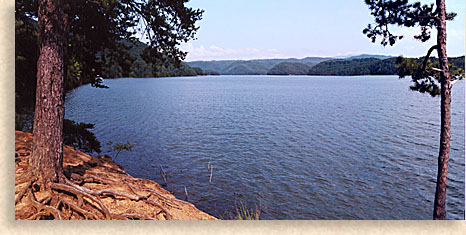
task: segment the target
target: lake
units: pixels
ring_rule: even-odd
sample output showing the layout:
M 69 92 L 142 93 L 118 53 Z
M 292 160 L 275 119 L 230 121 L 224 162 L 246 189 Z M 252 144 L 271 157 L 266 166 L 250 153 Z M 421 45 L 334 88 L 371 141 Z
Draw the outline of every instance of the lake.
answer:
M 107 141 L 136 144 L 132 152 L 122 152 L 115 161 L 134 177 L 146 178 L 164 184 L 161 167 L 166 174 L 167 185 L 163 187 L 184 201 L 186 188 L 190 202 L 200 209 L 216 216 L 235 213 L 235 207 L 242 204 L 251 209 L 261 208 L 261 219 L 431 219 L 436 181 L 440 125 L 440 99 L 409 90 L 410 80 L 391 76 L 324 77 L 317 76 L 209 76 L 203 77 L 134 79 L 132 78 L 105 80 L 110 89 L 96 89 L 89 85 L 78 87 L 66 97 L 66 118 L 80 122 L 95 123 L 94 132 L 102 143 L 104 152 L 109 150 Z M 465 197 L 464 80 L 454 86 L 452 93 L 452 123 L 450 163 L 447 196 L 447 219 L 464 219 Z

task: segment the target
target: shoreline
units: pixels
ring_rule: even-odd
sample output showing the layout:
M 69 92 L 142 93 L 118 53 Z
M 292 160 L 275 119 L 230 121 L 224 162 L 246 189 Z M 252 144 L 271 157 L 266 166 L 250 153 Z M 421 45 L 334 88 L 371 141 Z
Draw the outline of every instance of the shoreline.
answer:
M 216 220 L 218 219 L 198 209 L 191 203 L 178 199 L 173 195 L 163 188 L 156 182 L 150 180 L 133 177 L 118 165 L 109 157 L 96 157 L 92 156 L 68 146 L 64 146 L 63 155 L 63 167 L 67 176 L 73 179 L 82 179 L 80 186 L 94 190 L 118 192 L 117 194 L 111 195 L 101 195 L 101 201 L 111 214 L 113 219 L 129 219 L 185 220 Z M 15 201 L 19 198 L 18 202 L 15 206 L 15 220 L 20 220 L 29 219 L 34 215 L 34 211 L 27 207 L 28 198 L 19 196 L 25 183 L 18 180 L 27 173 L 28 162 L 32 148 L 32 134 L 15 130 Z M 76 213 L 71 213 L 67 216 L 69 220 L 84 220 Z M 35 195 L 39 201 L 45 197 L 39 193 Z M 79 200 L 72 195 L 66 200 L 73 201 Z M 89 212 L 91 212 L 93 204 L 89 202 Z M 144 197 L 144 201 L 139 199 Z M 104 219 L 99 217 L 95 219 Z

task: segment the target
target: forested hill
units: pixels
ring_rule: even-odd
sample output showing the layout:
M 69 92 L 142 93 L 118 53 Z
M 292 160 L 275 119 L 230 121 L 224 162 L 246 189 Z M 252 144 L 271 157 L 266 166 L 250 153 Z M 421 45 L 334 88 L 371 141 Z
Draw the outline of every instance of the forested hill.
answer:
M 365 57 L 359 57 L 362 59 L 350 59 L 355 57 L 351 57 L 348 59 L 342 59 L 325 61 L 320 63 L 313 67 L 309 70 L 308 75 L 332 75 L 345 76 L 368 75 L 394 75 L 398 73 L 396 62 L 397 58 L 394 57 L 386 59 L 371 58 Z M 449 63 L 457 67 L 464 69 L 465 65 L 465 56 L 455 57 L 449 58 Z M 434 62 L 438 59 L 431 57 L 430 60 Z M 419 63 L 423 62 L 419 59 L 417 59 Z
M 178 66 L 171 64 L 167 66 L 155 65 L 154 68 L 152 63 L 147 63 L 143 58 L 143 52 L 147 45 L 141 42 L 137 41 L 133 43 L 125 43 L 128 48 L 127 50 L 130 56 L 130 60 L 131 65 L 127 74 L 121 73 L 121 65 L 109 62 L 105 64 L 102 76 L 106 78 L 132 77 L 137 78 L 164 77 L 194 76 L 205 75 L 218 75 L 218 72 L 204 70 L 196 67 L 192 67 L 183 62 Z
M 266 75 L 274 66 L 283 62 L 292 63 L 299 63 L 304 64 L 310 67 L 319 63 L 326 60 L 332 59 L 333 58 L 319 57 L 308 57 L 301 59 L 292 58 L 286 59 L 268 59 L 246 60 L 229 60 L 207 61 L 199 61 L 187 62 L 187 64 L 193 67 L 198 67 L 204 70 L 216 71 L 224 75 Z
M 198 67 L 204 70 L 215 71 L 223 75 L 264 75 L 268 74 L 273 75 L 306 75 L 312 67 L 329 60 L 336 60 L 336 58 L 330 57 L 308 57 L 301 59 L 294 58 L 282 59 L 267 59 L 245 60 L 230 60 L 198 61 L 186 62 L 189 66 Z M 368 58 L 373 59 L 383 59 L 392 58 L 391 56 L 362 54 L 360 55 L 345 57 L 338 60 L 366 59 Z M 308 70 L 305 73 L 304 70 Z
M 275 59 L 253 60 L 243 61 L 245 60 L 204 61 L 187 62 L 188 65 L 219 72 L 220 74 L 231 75 L 324 75 L 346 76 L 367 75 L 394 75 L 398 73 L 396 62 L 397 58 L 395 57 L 380 55 L 372 55 L 362 54 L 341 59 L 317 57 L 310 57 L 302 59 Z M 449 58 L 449 63 L 464 69 L 465 56 Z M 431 61 L 435 62 L 437 58 L 431 58 Z M 423 62 L 419 59 L 415 59 L 421 63 Z
M 154 66 L 143 59 L 142 54 L 147 45 L 138 41 L 133 42 L 125 41 L 119 41 L 118 47 L 95 52 L 73 47 L 68 48 L 68 56 L 65 61 L 67 70 L 64 83 L 65 92 L 69 91 L 81 85 L 93 82 L 97 74 L 104 78 L 136 77 L 140 78 L 149 77 L 165 77 L 206 75 L 219 73 L 211 71 L 206 71 L 199 68 L 192 67 L 184 63 L 179 66 L 172 64 L 165 66 Z M 39 53 L 37 33 L 37 22 L 32 19 L 22 18 L 15 21 L 15 82 L 16 110 L 30 109 L 34 105 L 36 88 L 37 62 Z M 69 44 L 77 47 L 80 43 Z M 69 40 L 77 40 L 74 37 Z
M 309 71 L 311 68 L 311 66 L 305 64 L 299 63 L 287 62 L 283 62 L 278 64 L 269 70 L 267 74 L 270 75 L 307 75 Z
M 142 54 L 147 45 L 134 39 L 134 43 L 127 40 L 118 40 L 110 46 L 106 46 L 105 36 L 100 35 L 97 31 L 90 30 L 84 31 L 79 34 L 70 34 L 68 47 L 65 59 L 65 64 L 66 72 L 64 80 L 64 85 L 65 93 L 83 84 L 93 83 L 95 79 L 98 75 L 104 78 L 137 77 L 156 77 L 193 76 L 213 74 L 219 74 L 212 71 L 206 71 L 199 68 L 194 68 L 182 62 L 179 67 L 170 62 L 165 66 L 153 66 L 148 61 L 153 61 L 150 57 L 144 60 Z M 23 114 L 28 114 L 32 113 L 36 96 L 37 64 L 39 53 L 37 27 L 37 21 L 28 17 L 26 13 L 19 11 L 15 15 L 15 100 L 16 122 L 18 126 L 23 126 L 19 120 Z M 87 38 L 102 38 L 102 40 L 90 44 L 83 39 Z M 72 29 L 78 30 L 81 26 Z
M 391 58 L 382 60 L 375 58 L 363 58 L 361 59 L 341 59 L 325 61 L 316 65 L 309 70 L 307 74 L 310 75 L 338 75 L 342 76 L 357 75 L 392 75 L 397 73 L 396 64 L 396 58 Z
M 392 58 L 394 56 L 380 55 L 363 54 L 359 54 L 361 55 L 356 55 L 343 58 L 341 59 L 349 59 L 347 60 L 356 59 L 373 58 L 379 59 L 383 60 L 384 59 Z

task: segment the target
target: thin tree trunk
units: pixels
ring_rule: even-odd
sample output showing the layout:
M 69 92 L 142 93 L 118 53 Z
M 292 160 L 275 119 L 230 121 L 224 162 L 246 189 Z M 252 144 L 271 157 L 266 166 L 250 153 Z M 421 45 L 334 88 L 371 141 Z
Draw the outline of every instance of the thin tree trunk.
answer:
M 66 19 L 63 9 L 63 2 L 60 0 L 39 0 L 38 19 L 39 45 L 40 51 L 37 67 L 38 67 L 37 77 L 36 100 L 33 135 L 33 150 L 30 162 L 30 168 L 33 175 L 38 177 L 38 184 L 42 187 L 48 188 L 48 182 L 57 182 L 63 174 L 63 135 L 64 101 L 63 88 L 65 72 L 64 63 L 64 52 L 66 44 Z
M 440 145 L 438 161 L 438 170 L 437 181 L 434 205 L 433 219 L 437 220 L 440 219 L 442 220 L 446 218 L 446 212 L 445 208 L 447 184 L 448 172 L 448 166 L 450 146 L 450 139 L 451 117 L 450 109 L 451 105 L 451 90 L 450 75 L 448 65 L 448 59 L 446 51 L 446 23 L 445 0 L 437 0 L 437 6 L 439 10 L 439 15 L 440 21 L 437 28 L 438 32 L 437 39 L 438 51 L 441 73 L 440 72 L 441 92 L 441 124 Z

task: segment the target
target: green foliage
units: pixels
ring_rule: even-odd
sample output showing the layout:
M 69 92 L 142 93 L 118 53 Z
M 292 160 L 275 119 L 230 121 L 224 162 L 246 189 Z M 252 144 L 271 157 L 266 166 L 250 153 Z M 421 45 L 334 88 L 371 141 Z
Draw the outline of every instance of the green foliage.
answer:
M 422 4 L 419 2 L 410 2 L 407 0 L 365 0 L 375 20 L 375 25 L 369 24 L 363 31 L 364 34 L 374 42 L 375 42 L 378 37 L 382 37 L 381 44 L 385 46 L 389 44 L 394 45 L 396 41 L 402 39 L 403 35 L 393 35 L 388 26 L 393 25 L 411 28 L 412 27 L 420 28 L 421 31 L 419 35 L 414 36 L 415 39 L 425 42 L 431 38 L 431 29 L 437 26 L 439 22 L 437 19 L 439 12 L 432 2 L 432 4 Z M 457 13 L 447 13 L 447 20 L 453 20 Z
M 193 69 L 185 67 L 179 68 L 172 65 L 178 65 L 185 55 L 179 48 L 180 43 L 193 39 L 197 28 L 194 23 L 202 18 L 202 10 L 195 10 L 185 6 L 186 0 L 133 1 L 127 0 L 118 1 L 110 0 L 98 0 L 94 1 L 81 0 L 65 1 L 64 9 L 67 16 L 68 30 L 68 41 L 66 50 L 64 87 L 65 93 L 83 84 L 91 83 L 94 87 L 107 88 L 96 79 L 97 75 L 107 78 L 126 77 L 155 77 L 154 68 L 171 67 L 170 71 L 158 71 L 167 76 L 199 75 Z M 37 0 L 17 0 L 15 5 L 15 109 L 17 114 L 15 120 L 15 129 L 25 129 L 30 120 L 25 117 L 34 111 L 37 74 L 37 62 L 39 53 L 37 27 Z M 147 45 L 138 41 L 136 36 L 142 34 L 149 35 Z
M 307 74 L 312 75 L 322 75 L 345 76 L 368 75 L 399 75 L 401 79 L 406 76 L 411 76 L 422 64 L 422 58 L 417 59 L 415 58 L 404 58 L 400 57 L 398 58 L 378 59 L 374 58 L 352 59 L 343 59 L 324 61 L 312 67 Z M 461 79 L 461 76 L 459 76 L 464 69 L 464 56 L 461 57 L 449 58 L 452 62 L 450 66 L 450 71 L 452 75 L 452 80 Z M 435 67 L 438 63 L 438 59 L 434 58 L 430 58 L 428 68 Z M 429 92 L 429 88 L 424 88 L 423 92 Z M 436 61 L 436 64 L 435 64 L 430 61 Z M 412 90 L 416 90 L 414 86 Z M 455 77 L 453 74 L 458 74 Z M 435 93 L 437 90 L 433 90 Z
M 185 63 L 154 64 L 143 59 L 143 52 L 150 46 L 138 41 L 134 42 L 130 42 L 126 40 L 123 40 L 123 44 L 127 46 L 121 50 L 126 50 L 127 55 L 126 59 L 116 56 L 121 60 L 117 61 L 113 61 L 109 55 L 111 53 L 106 53 L 106 56 L 102 55 L 99 55 L 99 60 L 105 60 L 101 75 L 106 78 L 115 78 L 128 77 L 139 78 L 162 77 L 169 77 L 192 76 L 206 75 L 208 73 L 199 68 L 193 68 Z M 120 65 L 125 64 L 125 63 L 129 65 L 126 69 Z
M 283 62 L 276 65 L 268 71 L 267 75 L 307 75 L 311 67 L 307 65 L 301 63 L 289 62 Z
M 220 75 L 220 73 L 216 71 L 210 70 L 203 70 L 203 72 L 204 74 L 202 75 Z M 193 67 L 196 68 L 198 67 Z
M 235 214 L 227 213 L 223 215 L 220 216 L 220 219 L 225 220 L 260 220 L 260 215 L 261 209 L 256 207 L 256 211 L 249 209 L 241 202 L 240 201 L 240 205 L 236 205 L 236 212 Z
M 449 63 L 450 63 L 459 68 L 463 68 L 464 71 L 465 65 L 465 56 L 460 56 L 462 57 L 456 57 L 448 58 Z
M 304 64 L 308 66 L 312 66 L 320 62 L 331 59 L 332 58 L 314 57 L 308 57 L 301 59 L 292 58 L 286 59 L 268 59 L 246 60 L 232 60 L 210 61 L 199 61 L 187 62 L 187 64 L 194 67 L 198 67 L 204 70 L 215 71 L 220 74 L 229 75 L 266 75 L 270 69 L 278 64 L 283 62 L 298 63 Z
M 259 62 L 254 62 L 248 61 L 250 62 L 237 62 L 232 65 L 226 72 L 226 74 L 233 75 L 261 75 L 266 74 L 269 69 L 269 68 L 263 64 Z
M 221 74 L 254 75 L 261 75 L 265 74 L 274 75 L 325 75 L 344 76 L 367 75 L 394 75 L 398 74 L 398 68 L 396 64 L 396 57 L 385 56 L 381 55 L 364 55 L 351 56 L 345 59 L 322 58 L 318 57 L 310 57 L 302 59 L 269 59 L 242 61 L 240 60 L 202 61 L 187 62 L 188 65 L 199 67 L 204 70 L 214 70 Z M 450 62 L 456 66 L 464 68 L 464 56 L 461 57 L 449 58 Z
M 174 65 L 164 66 L 156 66 L 157 70 L 153 77 L 174 77 L 187 76 L 191 76 L 204 75 L 201 73 L 202 74 L 197 74 L 196 70 L 184 63 L 182 63 L 178 66 Z
M 63 135 L 64 137 L 64 144 L 72 146 L 82 151 L 90 153 L 95 152 L 99 154 L 101 151 L 101 145 L 95 136 L 96 135 L 89 130 L 94 128 L 94 124 L 86 123 L 77 123 L 73 121 L 68 119 L 64 119 Z
M 111 141 L 110 141 L 106 144 L 111 147 L 110 151 L 108 152 L 115 152 L 115 155 L 111 158 L 114 160 L 118 157 L 119 153 L 123 151 L 127 151 L 131 152 L 134 145 L 132 144 L 128 141 L 124 144 L 120 143 L 114 143 Z
M 385 46 L 386 44 L 394 45 L 396 41 L 403 38 L 403 36 L 398 36 L 391 33 L 389 26 L 393 25 L 407 27 L 417 27 L 421 29 L 420 35 L 413 36 L 416 39 L 426 43 L 431 37 L 431 30 L 438 27 L 440 23 L 441 6 L 435 6 L 435 4 L 422 4 L 419 2 L 410 3 L 406 0 L 365 0 L 375 19 L 375 27 L 369 24 L 363 31 L 374 43 L 378 36 L 382 38 L 381 44 Z M 426 57 L 418 59 L 405 59 L 400 56 L 397 60 L 398 73 L 401 78 L 410 75 L 414 84 L 409 87 L 414 91 L 418 91 L 422 93 L 427 93 L 434 97 L 440 95 L 440 64 L 437 60 L 429 58 L 433 50 L 439 50 L 440 45 L 434 45 L 429 49 Z M 460 80 L 464 78 L 464 63 L 459 63 L 455 59 L 455 63 L 449 64 L 450 76 L 450 81 Z M 446 13 L 446 20 L 453 20 L 457 13 Z
M 351 56 L 344 59 L 350 60 L 355 59 L 374 58 L 379 59 L 381 59 L 382 60 L 391 58 L 394 56 L 380 55 L 363 54 L 359 54 L 361 55 Z
M 67 71 L 66 77 L 66 81 L 64 85 L 64 89 L 67 91 L 71 90 L 81 84 L 82 66 L 73 56 L 69 60 L 66 71 Z
M 65 68 L 73 70 L 66 73 L 65 85 L 66 91 L 82 84 L 91 83 L 97 87 L 101 87 L 95 78 L 99 75 L 103 77 L 128 77 L 131 72 L 132 65 L 137 58 L 131 55 L 129 51 L 133 44 L 139 42 L 135 35 L 144 34 L 149 42 L 140 52 L 146 62 L 152 65 L 167 64 L 179 64 L 186 54 L 179 49 L 179 44 L 193 39 L 198 28 L 194 23 L 201 19 L 203 10 L 196 10 L 185 6 L 187 0 L 179 0 L 137 1 L 125 0 L 121 1 L 107 0 L 93 1 L 78 0 L 74 1 L 66 1 L 64 8 L 69 28 L 67 55 Z M 36 74 L 36 65 L 38 54 L 36 26 L 37 16 L 37 0 L 17 0 L 15 7 L 16 29 L 16 75 L 21 87 L 19 97 L 27 97 L 28 102 L 34 95 L 35 87 L 34 83 Z
M 428 41 L 431 36 L 431 29 L 437 28 L 437 44 L 430 47 L 421 63 L 415 60 L 405 59 L 401 57 L 397 59 L 400 78 L 411 74 L 413 84 L 410 89 L 424 93 L 428 93 L 432 96 L 437 96 L 441 94 L 441 120 L 440 143 L 438 159 L 438 171 L 434 204 L 433 220 L 439 219 L 444 220 L 446 217 L 445 204 L 448 173 L 448 160 L 450 144 L 451 92 L 452 86 L 458 81 L 464 78 L 464 68 L 455 68 L 454 64 L 449 64 L 446 55 L 446 21 L 451 20 L 456 16 L 456 13 L 446 13 L 445 1 L 441 0 L 437 0 L 434 8 L 434 3 L 430 4 L 422 4 L 419 2 L 409 3 L 408 0 L 365 0 L 375 19 L 375 26 L 373 27 L 369 24 L 363 31 L 374 43 L 377 37 L 382 37 L 382 45 L 394 45 L 397 40 L 402 39 L 402 36 L 393 35 L 388 27 L 392 25 L 407 27 L 407 28 L 416 27 L 421 29 L 421 33 L 413 37 L 422 42 Z M 430 56 L 433 50 L 437 50 L 439 61 L 431 61 Z
M 372 75 L 391 75 L 396 74 L 398 70 L 396 66 L 396 58 L 394 57 L 390 57 L 392 58 L 384 59 L 382 60 L 371 64 L 369 68 L 371 76 Z
M 168 62 L 178 64 L 185 58 L 186 54 L 178 48 L 181 42 L 187 42 L 194 38 L 195 34 L 199 27 L 194 24 L 202 18 L 203 10 L 195 10 L 184 5 L 190 0 L 172 0 L 132 1 L 128 0 L 127 5 L 131 10 L 132 8 L 138 17 L 136 19 L 138 25 L 148 25 L 142 31 L 150 42 L 150 46 L 144 50 L 143 57 L 146 61 L 156 64 L 159 62 Z
M 245 207 L 243 203 L 241 202 L 239 207 L 237 207 L 236 220 L 259 220 L 260 216 L 260 210 L 256 210 L 256 212 L 254 212 L 251 208 L 251 210 Z
M 366 75 L 389 75 L 396 74 L 397 72 L 395 64 L 395 60 L 392 58 L 382 60 L 374 58 L 365 58 L 361 59 L 356 59 L 344 60 L 342 59 L 325 61 L 318 64 L 314 66 L 309 70 L 308 75 L 330 75 L 343 76 Z
M 400 78 L 404 78 L 406 76 L 411 76 L 413 83 L 410 87 L 411 90 L 429 94 L 433 97 L 440 95 L 440 72 L 434 69 L 440 67 L 439 62 L 437 58 L 428 58 L 426 61 L 426 65 L 423 70 L 424 57 L 418 59 L 410 58 L 405 58 L 401 56 L 397 58 L 397 66 L 399 70 L 398 74 Z M 464 60 L 464 56 L 462 57 L 453 58 L 450 60 L 456 63 L 449 63 L 450 79 L 451 81 L 460 80 L 464 79 L 464 64 L 458 63 Z
M 63 132 L 64 144 L 75 147 L 75 148 L 88 153 L 94 153 L 101 154 L 101 144 L 98 140 L 95 135 L 95 134 L 90 130 L 94 128 L 94 124 L 88 123 L 77 123 L 73 121 L 68 119 L 64 119 L 63 128 Z M 32 110 L 28 110 L 27 112 L 19 113 L 15 111 L 15 130 L 19 130 L 29 132 L 33 131 L 33 124 L 34 116 Z

